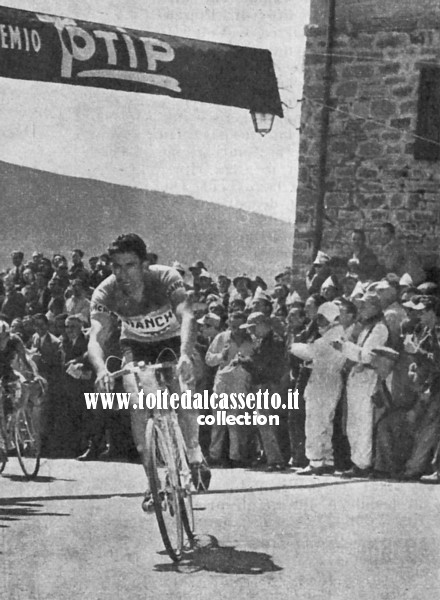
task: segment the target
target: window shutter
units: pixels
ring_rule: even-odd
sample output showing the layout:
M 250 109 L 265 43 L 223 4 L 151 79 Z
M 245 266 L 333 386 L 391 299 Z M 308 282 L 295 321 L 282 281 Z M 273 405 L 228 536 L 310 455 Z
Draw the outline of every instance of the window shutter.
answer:
M 432 65 L 421 67 L 419 86 L 418 105 L 417 124 L 416 135 L 414 149 L 414 158 L 420 160 L 430 160 L 432 161 L 440 159 L 440 66 Z

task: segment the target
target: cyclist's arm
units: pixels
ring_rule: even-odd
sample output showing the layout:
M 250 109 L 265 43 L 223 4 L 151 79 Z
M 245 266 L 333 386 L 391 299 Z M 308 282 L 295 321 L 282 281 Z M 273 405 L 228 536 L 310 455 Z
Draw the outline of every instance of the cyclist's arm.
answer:
M 171 300 L 173 310 L 181 326 L 181 355 L 185 355 L 191 357 L 193 353 L 196 339 L 196 324 L 191 303 L 188 299 L 185 290 L 179 289 L 172 293 Z
M 99 381 L 105 377 L 107 373 L 105 362 L 105 345 L 111 334 L 112 327 L 111 316 L 105 313 L 99 313 L 91 316 L 91 327 L 89 336 L 88 351 L 88 358 L 96 373 L 97 381 Z

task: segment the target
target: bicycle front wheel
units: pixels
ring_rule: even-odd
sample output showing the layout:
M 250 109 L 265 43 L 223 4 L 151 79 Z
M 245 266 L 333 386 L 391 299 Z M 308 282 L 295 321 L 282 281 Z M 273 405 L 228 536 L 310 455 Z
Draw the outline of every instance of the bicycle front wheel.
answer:
M 146 437 L 147 463 L 147 473 L 151 492 L 154 504 L 154 508 L 161 536 L 166 550 L 171 559 L 176 562 L 181 559 L 183 543 L 183 527 L 182 523 L 180 491 L 178 472 L 173 445 L 166 427 L 162 430 L 154 418 L 147 420 Z
M 175 413 L 171 420 L 178 458 L 180 494 L 180 506 L 182 522 L 187 538 L 191 543 L 194 539 L 194 515 L 191 488 L 191 472 L 187 457 L 186 447 L 182 432 L 179 425 L 177 416 Z
M 38 442 L 30 409 L 26 407 L 18 409 L 15 420 L 14 434 L 17 456 L 22 470 L 25 476 L 29 480 L 34 479 L 38 474 L 40 463 L 40 451 Z

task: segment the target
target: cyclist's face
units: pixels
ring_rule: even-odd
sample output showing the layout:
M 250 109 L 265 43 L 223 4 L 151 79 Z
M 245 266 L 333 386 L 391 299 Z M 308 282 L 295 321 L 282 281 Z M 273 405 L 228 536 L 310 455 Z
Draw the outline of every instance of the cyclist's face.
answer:
M 130 252 L 128 253 L 118 253 L 112 256 L 112 269 L 118 284 L 128 293 L 135 291 L 143 284 L 144 264 L 135 253 Z

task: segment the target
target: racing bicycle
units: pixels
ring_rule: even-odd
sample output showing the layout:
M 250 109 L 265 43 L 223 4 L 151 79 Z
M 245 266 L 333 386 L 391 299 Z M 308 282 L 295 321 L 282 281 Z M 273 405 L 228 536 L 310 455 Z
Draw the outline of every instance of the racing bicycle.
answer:
M 4 386 L 0 384 L 0 434 L 2 438 L 4 448 L 0 455 L 0 474 L 4 471 L 8 459 L 7 452 L 15 449 L 20 466 L 27 480 L 35 479 L 38 473 L 40 465 L 40 452 L 41 448 L 39 426 L 40 400 L 44 394 L 44 387 L 38 380 L 30 382 L 22 382 L 16 389 L 15 395 L 7 397 Z
M 162 409 L 154 408 L 148 410 L 145 438 L 147 459 L 146 468 L 154 509 L 160 532 L 166 551 L 172 560 L 176 562 L 181 559 L 185 543 L 185 535 L 190 544 L 194 539 L 194 517 L 191 490 L 191 472 L 187 457 L 186 447 L 176 411 L 171 408 Z M 108 373 L 112 379 L 128 375 L 134 375 L 138 391 L 143 389 L 146 397 L 149 392 L 156 394 L 159 389 L 167 389 L 171 381 L 177 377 L 176 361 L 147 364 L 140 362 L 130 362 L 118 371 Z

